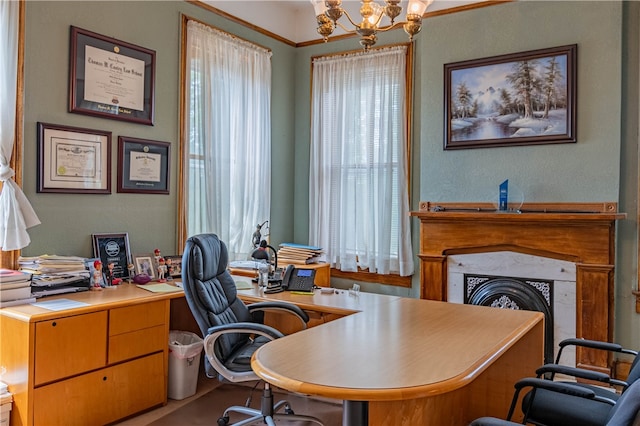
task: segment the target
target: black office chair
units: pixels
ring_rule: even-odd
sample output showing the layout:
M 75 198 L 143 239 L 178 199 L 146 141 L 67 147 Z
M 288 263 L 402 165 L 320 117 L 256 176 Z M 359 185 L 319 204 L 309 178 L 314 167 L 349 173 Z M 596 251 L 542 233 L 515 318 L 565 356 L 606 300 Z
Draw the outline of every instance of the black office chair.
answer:
M 263 344 L 284 336 L 281 332 L 262 323 L 265 310 L 271 310 L 290 313 L 298 317 L 305 328 L 309 319 L 307 314 L 297 306 L 282 302 L 264 302 L 245 305 L 238 297 L 235 283 L 227 269 L 228 255 L 226 245 L 213 234 L 202 234 L 191 237 L 187 240 L 182 259 L 182 280 L 186 299 L 204 337 L 205 357 L 204 361 L 206 376 L 235 383 L 261 380 L 252 370 L 250 363 L 252 354 Z M 274 418 L 289 420 L 301 420 L 323 425 L 319 419 L 309 416 L 295 415 L 287 401 L 281 401 L 274 405 L 272 390 L 265 381 L 263 391 L 260 411 L 246 406 L 234 406 L 227 408 L 218 420 L 218 425 L 228 425 L 230 412 L 246 414 L 251 417 L 236 424 L 237 426 L 251 423 L 261 419 L 267 424 L 274 425 Z M 275 413 L 283 407 L 285 413 Z
M 580 403 L 586 403 L 582 408 L 587 416 L 589 412 L 589 404 L 593 402 L 604 404 L 607 408 L 607 412 L 604 418 L 600 420 L 599 426 L 640 426 L 640 381 L 636 381 L 626 389 L 619 398 L 615 400 L 598 395 L 594 390 L 574 383 L 558 382 L 537 378 L 530 378 L 519 381 L 515 386 L 516 390 L 506 420 L 489 417 L 480 418 L 473 421 L 469 426 L 509 426 L 521 424 L 510 421 L 516 406 L 520 391 L 529 387 L 534 388 L 529 392 L 534 402 L 539 392 L 544 391 L 559 398 L 557 411 L 556 424 L 568 424 L 562 422 L 563 408 L 567 409 L 571 417 L 574 407 L 562 407 L 562 399 L 567 396 L 575 399 L 575 406 L 580 406 Z M 522 424 L 536 423 L 531 421 L 524 406 L 524 418 Z
M 579 382 L 577 386 L 593 391 L 596 395 L 606 399 L 616 400 L 627 391 L 628 387 L 640 378 L 640 358 L 637 351 L 626 349 L 619 344 L 592 340 L 571 338 L 562 341 L 559 345 L 559 350 L 554 364 L 546 364 L 536 370 L 537 377 L 552 380 L 556 379 L 556 375 L 561 374 L 579 379 L 594 381 L 597 385 Z M 569 395 L 559 395 L 544 389 L 535 390 L 535 398 L 532 398 L 533 391 L 528 392 L 524 397 L 522 403 L 523 410 L 527 409 L 529 422 L 537 425 L 554 426 L 597 426 L 605 424 L 610 408 L 609 404 L 598 399 L 586 400 L 577 399 Z M 581 347 L 610 352 L 627 354 L 634 357 L 628 377 L 625 381 L 615 379 L 606 374 L 578 368 L 560 365 L 562 354 L 565 349 L 570 346 Z M 621 393 L 615 392 L 617 388 Z

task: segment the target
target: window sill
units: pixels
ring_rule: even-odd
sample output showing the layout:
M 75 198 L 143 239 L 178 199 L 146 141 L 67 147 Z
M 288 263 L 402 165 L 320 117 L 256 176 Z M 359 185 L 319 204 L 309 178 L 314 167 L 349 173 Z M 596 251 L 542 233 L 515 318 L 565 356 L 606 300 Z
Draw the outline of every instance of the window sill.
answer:
M 345 279 L 363 282 L 368 282 L 401 287 L 411 288 L 412 284 L 412 276 L 403 277 L 394 274 L 382 275 L 363 271 L 355 272 L 344 272 L 334 268 L 331 268 L 331 277 L 336 278 Z

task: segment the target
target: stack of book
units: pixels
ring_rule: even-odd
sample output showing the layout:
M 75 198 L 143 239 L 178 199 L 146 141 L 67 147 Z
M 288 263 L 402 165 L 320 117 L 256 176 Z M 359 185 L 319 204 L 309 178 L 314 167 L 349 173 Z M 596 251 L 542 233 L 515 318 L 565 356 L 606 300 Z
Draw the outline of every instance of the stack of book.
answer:
M 4 307 L 35 302 L 35 298 L 31 294 L 31 274 L 9 269 L 0 269 L 0 307 Z
M 290 243 L 281 243 L 278 252 L 278 264 L 311 264 L 319 262 L 324 253 L 322 248 L 313 246 Z
M 21 271 L 32 274 L 32 294 L 36 297 L 80 291 L 88 288 L 90 273 L 86 266 L 86 259 L 82 257 L 72 256 L 48 255 L 42 255 L 33 257 L 20 257 L 18 261 Z

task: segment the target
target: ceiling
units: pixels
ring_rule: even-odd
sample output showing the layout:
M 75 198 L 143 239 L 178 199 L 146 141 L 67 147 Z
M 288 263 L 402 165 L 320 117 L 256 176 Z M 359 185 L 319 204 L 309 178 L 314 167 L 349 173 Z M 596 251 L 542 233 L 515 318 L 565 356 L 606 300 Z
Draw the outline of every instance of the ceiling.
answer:
M 199 0 L 208 5 L 247 22 L 252 25 L 268 31 L 294 43 L 301 43 L 321 39 L 316 30 L 316 21 L 313 7 L 309 0 Z M 463 8 L 474 5 L 478 6 L 482 3 L 496 3 L 490 0 L 435 0 L 427 10 L 427 14 L 431 12 L 443 12 L 449 9 Z M 353 16 L 359 16 L 358 12 L 361 2 L 357 0 L 343 0 L 343 7 Z M 333 35 L 345 34 L 343 30 L 337 28 Z M 401 4 L 404 10 L 408 0 L 402 0 Z M 398 19 L 403 19 L 404 13 Z

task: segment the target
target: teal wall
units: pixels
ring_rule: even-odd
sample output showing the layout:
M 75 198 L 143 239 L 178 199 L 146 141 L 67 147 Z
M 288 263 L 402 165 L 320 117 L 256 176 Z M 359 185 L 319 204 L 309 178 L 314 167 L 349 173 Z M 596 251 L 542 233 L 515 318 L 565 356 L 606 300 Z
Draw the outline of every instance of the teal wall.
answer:
M 294 108 L 294 48 L 224 19 L 199 7 L 180 1 L 93 1 L 89 2 L 27 1 L 26 7 L 25 99 L 24 144 L 24 190 L 43 224 L 28 230 L 33 243 L 23 250 L 23 255 L 37 255 L 47 253 L 92 256 L 91 233 L 128 232 L 132 253 L 148 253 L 159 247 L 164 255 L 182 253 L 176 241 L 179 120 L 180 37 L 181 14 L 200 20 L 273 50 L 273 75 L 272 98 L 273 136 L 273 170 L 287 170 L 273 175 L 273 188 L 286 188 L 293 178 L 289 153 L 294 140 L 291 112 Z M 155 126 L 148 126 L 72 113 L 68 112 L 69 29 L 72 25 L 156 51 Z M 36 193 L 37 135 L 36 122 L 41 122 L 108 131 L 112 131 L 112 195 L 96 195 Z M 126 136 L 171 142 L 170 195 L 117 194 L 117 136 Z M 273 213 L 272 229 L 278 229 L 280 240 L 293 239 L 292 233 L 286 230 L 293 214 L 288 207 L 294 202 L 291 190 L 275 190 L 272 197 Z
M 294 48 L 228 21 L 189 3 L 171 1 L 83 2 L 28 1 L 26 22 L 24 190 L 43 223 L 29 231 L 33 243 L 22 254 L 35 255 L 45 253 L 91 255 L 91 232 L 128 232 L 133 253 L 148 252 L 157 247 L 165 254 L 181 252 L 176 242 L 179 117 L 179 69 L 181 13 L 191 16 L 273 50 L 272 122 L 273 150 L 271 241 L 275 244 L 284 241 L 307 242 L 308 230 L 308 199 L 310 58 L 316 55 L 359 49 L 356 39 Z M 630 216 L 618 225 L 616 288 L 616 339 L 626 345 L 640 348 L 640 315 L 636 314 L 631 290 L 637 285 L 638 107 L 638 64 L 640 4 L 636 2 L 515 2 L 426 19 L 415 45 L 415 80 L 413 122 L 412 209 L 417 210 L 419 201 L 481 201 L 492 196 L 498 183 L 507 178 L 523 190 L 526 201 L 571 202 L 615 201 Z M 568 144 L 443 151 L 443 65 L 447 63 L 567 44 L 578 44 L 578 69 L 577 144 Z M 67 113 L 70 24 L 157 51 L 155 127 Z M 37 121 L 112 131 L 112 195 L 36 194 Z M 119 135 L 172 142 L 171 195 L 117 194 L 116 187 L 117 139 Z M 363 290 L 411 296 L 418 296 L 418 269 L 411 290 L 363 283 Z M 407 41 L 403 31 L 382 34 L 379 45 Z M 414 251 L 418 242 L 417 221 L 413 223 Z M 347 286 L 351 283 L 337 281 L 336 285 Z

